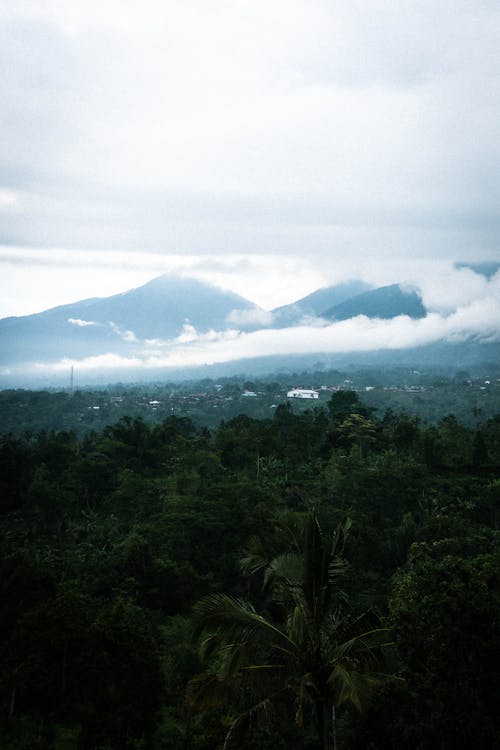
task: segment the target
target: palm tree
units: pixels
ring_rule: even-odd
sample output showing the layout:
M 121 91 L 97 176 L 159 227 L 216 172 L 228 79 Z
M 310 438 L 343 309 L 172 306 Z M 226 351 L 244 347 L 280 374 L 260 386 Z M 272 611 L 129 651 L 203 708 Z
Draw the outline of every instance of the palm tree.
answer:
M 296 721 L 302 727 L 307 704 L 313 705 L 320 750 L 335 750 L 335 716 L 339 707 L 348 701 L 361 710 L 363 698 L 384 676 L 377 672 L 389 635 L 372 611 L 357 616 L 349 615 L 347 598 L 339 586 L 347 568 L 342 552 L 350 524 L 349 519 L 339 525 L 328 544 L 324 538 L 316 516 L 312 511 L 301 527 L 285 526 L 291 549 L 269 561 L 253 553 L 242 562 L 248 573 L 263 572 L 265 586 L 270 594 L 270 608 L 279 615 L 276 620 L 258 613 L 250 601 L 224 594 L 208 595 L 195 605 L 195 631 L 200 639 L 200 656 L 211 665 L 208 673 L 193 680 L 187 693 L 191 703 L 198 707 L 213 707 L 233 698 L 242 699 L 253 697 L 252 704 L 240 713 L 228 733 L 224 747 L 229 747 L 237 733 L 255 720 L 268 719 L 276 702 L 284 695 L 293 695 L 296 705 Z

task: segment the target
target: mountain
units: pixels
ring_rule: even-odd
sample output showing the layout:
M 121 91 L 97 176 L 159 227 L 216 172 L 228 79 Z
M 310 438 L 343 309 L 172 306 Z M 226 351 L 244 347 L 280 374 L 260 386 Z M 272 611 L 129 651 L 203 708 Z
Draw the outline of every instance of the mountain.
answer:
M 313 317 L 321 317 L 324 311 L 366 291 L 370 290 L 372 287 L 364 282 L 357 280 L 352 280 L 325 288 L 320 289 L 293 303 L 273 309 L 273 327 L 281 327 L 299 324 L 304 318 Z
M 195 327 L 200 334 L 212 330 L 224 330 L 230 326 L 232 314 L 244 320 L 245 313 L 249 320 L 265 312 L 247 300 L 231 292 L 224 291 L 195 280 L 163 275 L 138 288 L 106 298 L 92 298 L 27 316 L 0 319 L 0 364 L 7 365 L 23 362 L 47 362 L 69 357 L 81 358 L 110 352 L 132 356 L 140 340 L 169 339 L 179 336 L 187 323 Z
M 309 331 L 271 331 L 269 318 L 276 317 L 272 324 L 277 330 L 302 324 L 308 316 L 336 322 L 361 315 L 387 319 L 406 314 L 414 319 L 425 317 L 426 311 L 418 294 L 397 284 L 368 290 L 362 282 L 354 281 L 320 290 L 294 303 L 269 313 L 239 296 L 190 279 L 161 276 L 138 288 L 108 298 L 90 299 L 54 308 L 37 314 L 0 320 L 0 387 L 14 387 L 36 381 L 46 387 L 68 378 L 70 364 L 63 360 L 74 360 L 79 383 L 154 380 L 165 378 L 203 377 L 203 373 L 233 373 L 270 372 L 279 368 L 345 369 L 351 365 L 452 364 L 466 367 L 469 363 L 496 362 L 500 348 L 491 335 L 483 341 L 479 335 L 467 334 L 452 344 L 442 340 L 421 347 L 384 348 L 375 337 L 372 351 L 352 351 L 341 327 L 312 324 L 319 347 L 308 354 L 298 353 Z M 233 328 L 258 331 L 255 336 L 233 333 Z
M 455 267 L 459 269 L 467 269 L 471 270 L 475 273 L 482 275 L 489 280 L 500 270 L 500 263 L 494 262 L 483 262 L 475 263 L 459 262 L 455 263 Z
M 381 287 L 364 292 L 331 307 L 323 312 L 322 317 L 331 320 L 345 320 L 360 315 L 364 315 L 370 318 L 390 319 L 403 314 L 415 319 L 426 317 L 426 311 L 418 294 L 414 291 L 406 291 L 399 285 L 395 284 L 388 286 Z

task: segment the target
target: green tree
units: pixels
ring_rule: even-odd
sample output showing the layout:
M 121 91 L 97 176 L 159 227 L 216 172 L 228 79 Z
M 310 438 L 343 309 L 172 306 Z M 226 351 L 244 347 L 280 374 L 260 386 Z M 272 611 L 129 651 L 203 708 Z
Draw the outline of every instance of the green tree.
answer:
M 448 528 L 445 538 L 412 544 L 407 565 L 395 575 L 390 610 L 395 639 L 407 671 L 407 685 L 412 697 L 410 710 L 405 718 L 406 744 L 420 750 L 435 748 L 446 750 L 461 747 L 492 748 L 498 735 L 498 713 L 497 698 L 500 685 L 498 666 L 498 624 L 500 616 L 500 557 L 495 538 L 484 529 L 472 534 L 470 526 L 461 539 L 451 536 L 453 528 Z
M 362 415 L 354 412 L 339 425 L 338 430 L 341 436 L 350 444 L 357 445 L 361 456 L 364 456 L 369 446 L 375 443 L 375 424 Z
M 370 412 L 362 403 L 356 392 L 351 390 L 340 390 L 333 393 L 327 405 L 328 411 L 333 422 L 339 424 L 353 414 L 360 414 L 365 417 L 369 417 Z
M 296 722 L 302 727 L 307 717 L 308 706 L 312 707 L 319 745 L 322 750 L 335 749 L 335 720 L 337 709 L 345 703 L 352 703 L 359 709 L 381 676 L 378 670 L 387 642 L 387 630 L 381 627 L 376 613 L 368 612 L 356 616 L 350 612 L 346 596 L 339 586 L 346 569 L 343 553 L 345 538 L 350 525 L 349 520 L 339 525 L 330 541 L 324 537 L 315 514 L 309 513 L 300 529 L 288 526 L 289 550 L 268 562 L 254 554 L 245 560 L 247 572 L 262 572 L 270 595 L 269 610 L 277 616 L 261 615 L 248 600 L 218 593 L 204 598 L 195 607 L 195 632 L 201 637 L 201 657 L 210 662 L 210 672 L 192 681 L 188 695 L 196 707 L 212 707 L 232 696 L 241 698 L 240 712 L 232 724 L 225 743 L 227 748 L 240 730 L 269 715 L 285 696 L 293 696 L 296 704 Z

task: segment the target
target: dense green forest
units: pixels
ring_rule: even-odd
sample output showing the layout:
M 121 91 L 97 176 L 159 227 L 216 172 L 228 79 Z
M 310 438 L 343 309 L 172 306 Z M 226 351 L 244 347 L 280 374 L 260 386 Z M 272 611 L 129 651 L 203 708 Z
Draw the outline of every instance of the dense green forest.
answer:
M 181 411 L 121 416 L 110 401 L 108 425 L 88 423 L 63 430 L 17 419 L 24 429 L 4 429 L 37 398 L 28 392 L 2 394 L 6 418 L 0 446 L 1 550 L 0 734 L 2 750 L 182 750 L 335 748 L 345 750 L 493 748 L 498 738 L 499 515 L 500 415 L 467 401 L 466 418 L 447 414 L 428 422 L 409 410 L 382 408 L 352 389 L 324 393 L 316 404 L 266 403 L 265 416 L 218 414 L 218 420 L 195 420 Z M 469 394 L 474 386 L 460 378 L 445 387 Z M 483 384 L 477 385 L 474 399 L 490 398 Z M 85 398 L 64 394 L 64 405 Z M 275 383 L 268 390 L 269 401 L 277 395 Z M 245 385 L 263 393 L 266 384 Z M 427 391 L 409 393 L 425 400 Z

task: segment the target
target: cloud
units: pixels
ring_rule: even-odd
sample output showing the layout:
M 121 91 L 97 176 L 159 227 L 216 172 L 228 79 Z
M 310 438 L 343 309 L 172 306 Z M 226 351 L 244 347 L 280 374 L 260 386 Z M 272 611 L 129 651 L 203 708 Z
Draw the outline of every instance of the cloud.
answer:
M 343 257 L 351 251 L 452 257 L 458 250 L 484 254 L 497 252 L 499 229 L 497 209 L 500 189 L 498 170 L 500 105 L 497 50 L 500 13 L 497 3 L 464 1 L 376 3 L 367 8 L 365 3 L 296 0 L 263 2 L 173 0 L 168 3 L 151 0 L 145 10 L 134 0 L 107 3 L 5 0 L 0 13 L 1 94 L 4 113 L 0 132 L 3 148 L 1 191 L 20 193 L 17 204 L 2 205 L 2 242 L 18 246 L 202 253 L 267 253 Z
M 119 338 L 123 341 L 129 343 L 137 343 L 138 339 L 133 331 L 129 330 L 125 330 L 112 321 L 109 321 L 105 324 L 93 321 L 89 321 L 81 319 L 68 318 L 68 323 L 80 327 L 98 326 L 101 327 L 105 325 Z
M 55 363 L 34 363 L 33 367 L 34 371 L 39 373 L 64 372 L 68 371 L 72 366 L 77 366 L 79 370 L 86 371 L 102 371 L 107 369 L 143 367 L 144 363 L 139 357 L 124 357 L 110 352 L 105 354 L 78 359 L 65 358 Z M 12 368 L 9 372 L 3 372 L 3 374 L 13 374 Z
M 279 330 L 269 329 L 247 332 L 233 330 L 200 334 L 187 323 L 178 337 L 170 341 L 148 340 L 129 357 L 113 353 L 76 360 L 65 359 L 58 363 L 34 365 L 36 370 L 53 371 L 64 370 L 73 365 L 83 372 L 117 368 L 140 368 L 147 371 L 163 368 L 182 368 L 273 355 L 360 352 L 411 348 L 439 342 L 455 343 L 470 340 L 487 343 L 500 342 L 500 294 L 491 294 L 483 299 L 478 299 L 448 314 L 433 312 L 421 319 L 412 319 L 406 316 L 400 316 L 389 320 L 371 319 L 361 316 L 327 325 L 305 325 Z
M 500 273 L 496 274 L 489 279 L 467 268 L 455 268 L 442 272 L 436 272 L 423 276 L 420 282 L 420 289 L 424 305 L 428 310 L 443 312 L 450 312 L 460 308 L 466 308 L 476 300 L 483 300 L 491 295 L 495 297 L 500 295 Z
M 227 317 L 228 324 L 239 328 L 256 327 L 260 326 L 265 327 L 271 325 L 273 318 L 273 314 L 269 311 L 256 307 L 249 309 L 235 309 L 230 312 Z
M 83 319 L 68 318 L 68 322 L 73 325 L 80 327 L 95 326 L 99 324 L 97 322 L 91 321 L 81 320 Z
M 274 307 L 297 299 L 327 283 L 328 279 L 323 268 L 304 257 L 288 258 L 278 254 L 222 254 L 213 256 L 129 252 L 114 252 L 53 249 L 13 248 L 0 246 L 0 287 L 4 287 L 0 300 L 0 317 L 12 314 L 29 314 L 61 304 L 97 296 L 109 296 L 141 285 L 163 273 L 188 277 L 233 291 L 263 307 Z
M 498 260 L 500 183 L 500 79 L 498 75 L 499 5 L 487 0 L 432 0 L 368 3 L 288 0 L 285 11 L 279 0 L 148 1 L 146 9 L 134 0 L 43 0 L 4 0 L 0 9 L 0 95 L 2 101 L 0 175 L 0 316 L 27 314 L 87 297 L 108 296 L 142 284 L 163 272 L 188 275 L 235 291 L 266 310 L 289 303 L 323 286 L 356 277 L 378 285 L 407 281 L 417 285 L 429 310 L 443 317 L 492 293 L 485 280 L 468 269 L 454 274 L 449 266 L 455 261 Z M 231 326 L 252 326 L 254 322 L 236 313 Z M 114 332 L 134 343 L 133 332 Z
M 124 330 L 113 322 L 111 320 L 108 324 L 111 331 L 117 335 L 122 341 L 130 343 L 134 343 L 138 341 L 138 340 L 134 332 L 130 330 Z
M 163 343 L 170 348 L 177 345 L 222 342 L 234 341 L 239 335 L 239 331 L 232 329 L 221 331 L 210 330 L 204 333 L 199 333 L 193 325 L 189 324 L 184 324 L 181 334 L 177 337 Z
M 19 197 L 16 191 L 12 190 L 0 190 L 0 210 L 7 208 L 9 209 L 19 207 Z

